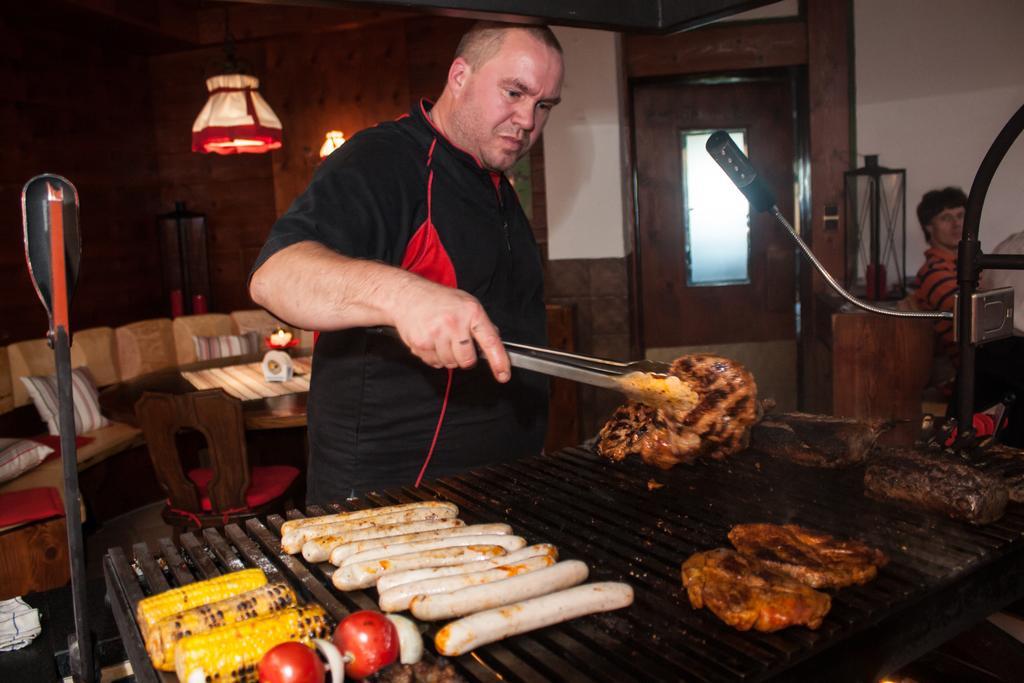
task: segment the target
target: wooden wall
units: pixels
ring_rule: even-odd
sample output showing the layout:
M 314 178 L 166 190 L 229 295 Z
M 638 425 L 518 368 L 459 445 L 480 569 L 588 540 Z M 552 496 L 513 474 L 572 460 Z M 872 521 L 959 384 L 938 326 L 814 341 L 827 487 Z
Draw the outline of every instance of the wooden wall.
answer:
M 327 130 L 340 129 L 349 137 L 359 130 L 405 113 L 422 96 L 436 98 L 443 86 L 450 59 L 467 22 L 440 18 L 379 22 L 356 30 L 300 34 L 250 41 L 239 46 L 239 56 L 249 61 L 261 80 L 261 92 L 283 123 L 284 148 L 271 154 L 219 156 L 190 153 L 190 125 L 205 101 L 204 72 L 221 54 L 219 47 L 152 57 L 150 70 L 153 90 L 159 93 L 155 116 L 161 211 L 172 211 L 175 201 L 185 201 L 190 209 L 207 215 L 211 280 L 211 310 L 224 311 L 253 307 L 245 288 L 248 273 L 276 217 L 283 213 L 309 182 L 319 160 L 318 151 Z
M 311 179 L 326 129 L 342 129 L 350 138 L 357 130 L 404 114 L 418 98 L 439 96 L 456 43 L 470 22 L 439 17 L 375 16 L 371 23 L 344 30 L 311 30 L 312 21 L 286 27 L 288 36 L 267 26 L 266 8 L 232 7 L 232 25 L 255 37 L 241 40 L 236 50 L 261 79 L 261 92 L 283 121 L 285 148 L 272 154 L 221 156 L 190 152 L 191 124 L 206 99 L 205 78 L 225 55 L 220 45 L 205 47 L 160 41 L 87 12 L 52 20 L 70 7 L 55 0 L 41 0 L 43 9 L 0 12 L 0 122 L 9 139 L 0 166 L 0 219 L 8 228 L 0 231 L 0 270 L 5 276 L 4 296 L 0 297 L 0 345 L 45 335 L 47 323 L 24 264 L 19 196 L 23 183 L 41 171 L 66 175 L 80 190 L 83 255 L 79 287 L 72 305 L 72 329 L 119 324 L 170 313 L 164 296 L 156 224 L 158 215 L 173 211 L 176 200 L 207 217 L 212 311 L 253 307 L 246 290 L 246 277 L 272 224 Z M 221 29 L 208 11 L 196 16 L 207 34 Z
M 191 153 L 191 125 L 206 100 L 205 79 L 211 67 L 224 53 L 219 47 L 159 56 L 150 59 L 150 81 L 154 94 L 154 133 L 158 146 L 156 157 L 160 182 L 158 195 L 159 213 L 172 212 L 176 201 L 183 201 L 188 209 L 206 215 L 210 277 L 210 310 L 224 312 L 252 307 L 245 287 L 247 274 L 275 218 L 273 174 L 271 154 L 216 155 Z M 263 46 L 245 44 L 238 49 L 238 56 L 250 62 L 258 76 L 266 72 Z M 160 315 L 169 315 L 167 304 L 161 301 Z
M 26 181 L 39 173 L 50 172 L 65 176 L 77 187 L 80 199 L 80 225 L 83 249 L 79 283 L 72 307 L 72 329 L 117 324 L 147 316 L 156 308 L 160 287 L 155 226 L 157 175 L 146 58 L 128 52 L 109 40 L 97 40 L 94 33 L 79 30 L 51 15 L 48 22 L 36 14 L 6 9 L 0 17 L 0 126 L 5 138 L 0 171 L 0 272 L 4 275 L 0 301 L 0 345 L 46 335 L 46 315 L 34 292 L 24 259 L 20 191 Z

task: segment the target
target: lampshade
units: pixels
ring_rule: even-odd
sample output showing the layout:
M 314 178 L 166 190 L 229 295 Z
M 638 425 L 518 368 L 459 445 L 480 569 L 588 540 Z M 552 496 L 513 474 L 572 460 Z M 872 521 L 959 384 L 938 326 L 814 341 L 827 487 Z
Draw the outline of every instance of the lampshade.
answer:
M 324 159 L 346 142 L 343 132 L 335 130 L 331 130 L 326 133 L 325 140 L 320 149 L 319 154 L 320 158 Z
M 261 153 L 280 148 L 282 144 L 282 124 L 269 105 L 258 92 L 259 81 L 256 77 L 239 73 L 214 75 L 205 81 L 210 94 L 206 103 L 194 122 L 192 129 L 192 151 L 223 154 L 250 153 Z

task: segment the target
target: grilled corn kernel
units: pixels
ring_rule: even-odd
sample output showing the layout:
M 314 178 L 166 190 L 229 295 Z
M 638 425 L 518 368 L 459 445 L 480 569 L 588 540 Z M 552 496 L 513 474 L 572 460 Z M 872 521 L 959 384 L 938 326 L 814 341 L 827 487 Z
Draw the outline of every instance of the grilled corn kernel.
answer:
M 191 608 L 215 602 L 266 584 L 267 580 L 261 569 L 252 568 L 226 574 L 163 592 L 141 600 L 138 604 L 136 614 L 139 627 L 144 638 L 148 638 L 149 631 L 157 622 L 166 617 Z
M 294 592 L 286 583 L 271 583 L 220 601 L 197 607 L 162 619 L 151 628 L 145 644 L 154 666 L 159 670 L 174 671 L 174 649 L 177 642 L 187 636 L 210 631 L 218 627 L 273 613 L 294 606 L 297 600 Z
M 289 608 L 276 613 L 216 628 L 209 632 L 185 637 L 176 644 L 174 658 L 175 670 L 180 683 L 200 683 L 216 681 L 246 683 L 257 681 L 257 665 L 267 651 L 281 642 L 298 641 L 310 646 L 313 638 L 328 638 L 332 625 L 323 608 L 313 603 L 303 607 Z

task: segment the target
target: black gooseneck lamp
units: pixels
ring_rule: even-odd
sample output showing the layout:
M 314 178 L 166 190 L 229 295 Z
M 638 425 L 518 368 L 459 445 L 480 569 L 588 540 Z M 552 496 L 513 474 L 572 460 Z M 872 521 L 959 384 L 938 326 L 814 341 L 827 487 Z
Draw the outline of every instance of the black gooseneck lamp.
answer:
M 983 160 L 973 182 L 965 211 L 964 228 L 958 251 L 957 277 L 959 287 L 955 313 L 927 311 L 898 311 L 870 305 L 849 294 L 827 271 L 775 204 L 774 197 L 747 158 L 725 131 L 716 131 L 708 140 L 706 149 L 736 186 L 746 197 L 755 211 L 772 213 L 787 230 L 805 255 L 831 287 L 848 302 L 869 312 L 896 317 L 911 318 L 953 319 L 957 334 L 960 364 L 957 380 L 956 414 L 964 424 L 951 448 L 965 458 L 972 458 L 976 444 L 975 432 L 966 416 L 973 415 L 976 345 L 1009 336 L 1012 329 L 1013 291 L 1009 288 L 987 292 L 977 292 L 978 277 L 983 269 L 1024 269 L 1024 255 L 983 254 L 978 239 L 981 212 L 987 191 L 996 170 L 1012 144 L 1024 129 L 1024 105 L 1011 118 L 997 136 Z

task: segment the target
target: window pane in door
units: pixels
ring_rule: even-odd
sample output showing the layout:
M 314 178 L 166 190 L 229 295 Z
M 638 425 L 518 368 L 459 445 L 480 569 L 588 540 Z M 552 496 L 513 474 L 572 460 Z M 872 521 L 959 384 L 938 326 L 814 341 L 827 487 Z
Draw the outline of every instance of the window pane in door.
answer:
M 687 284 L 691 286 L 704 286 L 749 283 L 749 203 L 705 150 L 705 145 L 713 131 L 681 131 L 683 203 L 684 212 L 683 223 L 687 248 Z M 745 132 L 740 129 L 727 131 L 740 149 L 746 152 Z

